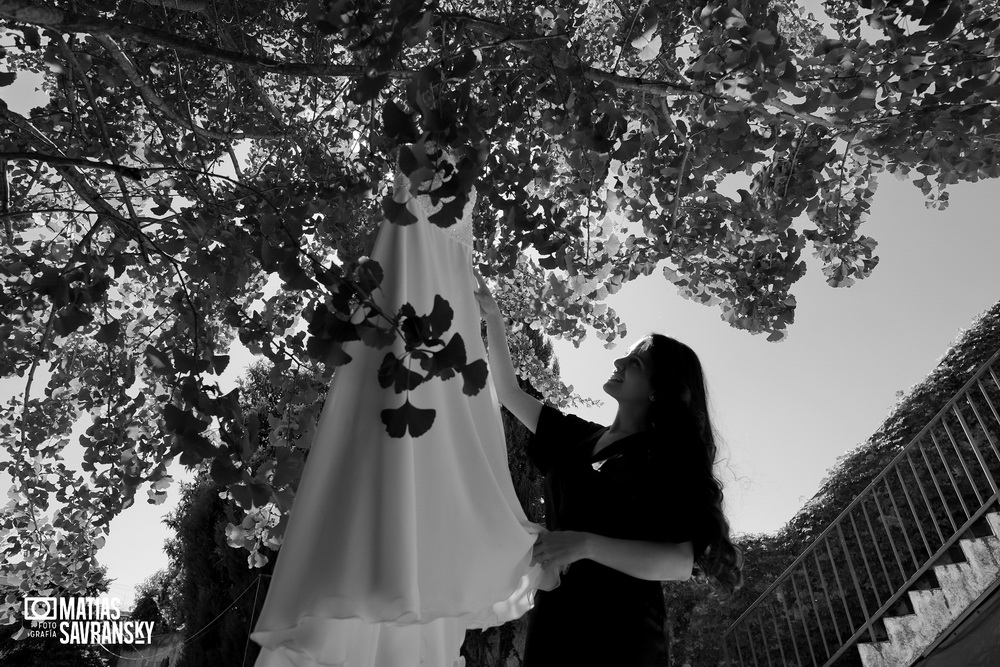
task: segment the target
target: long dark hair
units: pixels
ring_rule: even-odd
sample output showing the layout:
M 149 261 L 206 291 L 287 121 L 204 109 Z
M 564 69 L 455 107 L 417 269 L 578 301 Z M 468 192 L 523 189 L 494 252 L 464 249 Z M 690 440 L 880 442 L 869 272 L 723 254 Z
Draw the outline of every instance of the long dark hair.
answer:
M 650 414 L 653 430 L 662 433 L 664 440 L 669 441 L 672 455 L 680 457 L 681 464 L 690 468 L 699 502 L 707 503 L 705 534 L 708 543 L 703 552 L 695 555 L 695 579 L 710 586 L 722 598 L 730 597 L 742 584 L 742 552 L 731 541 L 729 524 L 724 514 L 722 484 L 716 476 L 714 466 L 717 453 L 716 439 L 709 415 L 705 381 L 700 360 L 691 348 L 676 340 L 660 334 L 650 334 L 642 347 L 650 352 L 653 360 L 653 405 Z

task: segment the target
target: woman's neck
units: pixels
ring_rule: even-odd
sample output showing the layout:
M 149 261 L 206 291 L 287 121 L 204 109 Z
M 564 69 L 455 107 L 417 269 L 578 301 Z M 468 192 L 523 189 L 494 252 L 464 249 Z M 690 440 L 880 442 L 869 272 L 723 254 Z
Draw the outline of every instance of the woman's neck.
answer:
M 613 424 L 609 428 L 609 432 L 616 434 L 621 434 L 625 435 L 644 431 L 649 429 L 648 423 L 649 409 L 648 404 L 640 406 L 620 403 Z

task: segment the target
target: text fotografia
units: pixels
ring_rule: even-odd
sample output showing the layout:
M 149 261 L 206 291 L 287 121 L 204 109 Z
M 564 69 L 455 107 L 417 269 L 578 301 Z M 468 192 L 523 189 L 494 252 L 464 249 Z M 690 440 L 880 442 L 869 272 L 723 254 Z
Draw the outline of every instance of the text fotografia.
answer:
M 24 602 L 24 620 L 31 623 L 31 627 L 27 628 L 28 638 L 58 638 L 61 644 L 150 644 L 154 621 L 135 621 L 122 618 L 120 598 L 110 597 L 25 597 Z

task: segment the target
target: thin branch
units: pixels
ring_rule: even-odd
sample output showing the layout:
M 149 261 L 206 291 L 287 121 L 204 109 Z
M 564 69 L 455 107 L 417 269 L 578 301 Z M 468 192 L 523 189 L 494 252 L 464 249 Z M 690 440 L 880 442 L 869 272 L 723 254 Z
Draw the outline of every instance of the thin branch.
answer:
M 640 77 L 630 77 L 591 68 L 584 68 L 583 77 L 599 83 L 608 82 L 620 89 L 653 94 L 658 96 L 675 95 L 680 94 L 695 95 L 717 99 L 723 97 L 707 90 L 701 90 L 687 84 L 674 82 L 646 80 Z
M 37 161 L 55 165 L 65 165 L 103 170 L 117 173 L 134 180 L 141 180 L 145 177 L 143 169 L 82 158 L 73 158 L 28 151 L 20 152 L 0 152 L 0 160 L 24 160 Z M 8 207 L 4 205 L 4 213 Z M 6 204 L 6 191 L 5 198 L 4 204 Z
M 840 214 L 843 195 L 844 177 L 846 168 L 846 164 L 854 138 L 852 135 L 848 140 L 845 148 L 843 157 L 841 162 L 839 180 L 837 190 L 837 204 L 835 216 L 835 222 L 839 227 L 840 223 Z
M 7 171 L 7 160 L 0 156 L 0 215 L 4 220 L 4 228 L 8 245 L 13 247 L 14 242 L 11 222 L 8 216 L 10 204 L 10 195 Z
M 617 71 L 621 56 L 625 49 L 625 44 L 630 37 L 640 13 L 643 11 L 648 3 L 648 0 L 642 0 L 639 7 L 636 9 L 629 27 L 623 37 L 623 43 L 616 58 L 615 63 L 611 66 L 612 71 Z M 620 12 L 624 9 L 621 5 L 618 5 Z
M 690 153 L 692 149 L 692 143 L 686 135 L 680 131 L 670 114 L 670 111 L 664 98 L 660 98 L 661 110 L 666 121 L 680 141 L 685 144 L 685 150 L 678 174 L 671 214 L 670 218 L 672 227 L 676 229 L 677 222 L 679 211 L 679 206 L 681 199 L 681 189 Z
M 766 104 L 774 107 L 790 115 L 815 125 L 819 125 L 826 128 L 839 131 L 848 128 L 844 125 L 839 125 L 827 119 L 811 114 L 795 110 L 790 104 L 780 100 L 768 99 Z
M 808 126 L 802 130 L 796 145 L 790 162 L 782 197 L 783 199 L 787 199 L 788 189 L 793 177 L 799 153 L 806 140 L 809 130 Z

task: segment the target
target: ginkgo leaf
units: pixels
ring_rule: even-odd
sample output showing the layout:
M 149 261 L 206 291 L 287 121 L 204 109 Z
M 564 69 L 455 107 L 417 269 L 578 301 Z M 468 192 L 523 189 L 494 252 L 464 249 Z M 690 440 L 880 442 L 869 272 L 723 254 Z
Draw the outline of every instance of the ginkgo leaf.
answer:
M 408 225 L 416 222 L 417 218 L 409 209 L 405 203 L 400 203 L 395 201 L 392 195 L 387 195 L 383 200 L 383 205 L 382 209 L 384 218 L 392 223 L 402 225 Z
M 146 348 L 144 353 L 148 364 L 154 372 L 171 375 L 175 372 L 169 356 L 163 352 L 156 349 L 150 345 Z
M 59 336 L 66 336 L 89 323 L 93 320 L 93 314 L 83 310 L 73 303 L 60 311 L 54 318 L 54 329 Z
M 636 47 L 639 51 L 638 58 L 643 61 L 648 62 L 656 59 L 659 55 L 662 48 L 662 40 L 660 34 L 655 34 L 651 39 L 646 40 L 641 36 L 632 42 L 632 46 Z
M 465 366 L 460 370 L 463 378 L 463 393 L 470 396 L 476 395 L 485 387 L 488 376 L 488 366 L 485 360 L 479 359 Z
M 428 431 L 431 427 L 435 417 L 436 411 L 432 409 L 422 409 L 415 407 L 407 398 L 399 408 L 381 410 L 380 414 L 382 422 L 386 427 L 387 433 L 393 438 L 402 438 L 408 433 L 413 437 L 419 437 Z
M 242 478 L 242 472 L 234 466 L 228 456 L 222 455 L 214 458 L 210 468 L 210 474 L 213 480 L 217 483 L 224 486 L 228 486 L 238 481 Z
M 188 435 L 193 436 L 203 432 L 210 426 L 210 422 L 199 419 L 189 412 L 183 410 L 172 404 L 167 404 L 163 410 L 164 424 L 168 432 L 183 435 Z
M 462 369 L 466 363 L 466 349 L 462 337 L 456 333 L 452 337 L 449 343 L 422 362 L 421 366 L 427 371 L 429 377 L 438 377 L 443 380 L 447 380 L 454 376 L 457 371 Z
M 116 343 L 121 332 L 121 323 L 117 320 L 112 320 L 112 321 L 101 326 L 95 338 L 97 342 L 107 345 L 111 345 Z
M 378 370 L 378 379 L 380 384 L 384 389 L 392 385 L 397 393 L 414 389 L 422 383 L 424 378 L 420 374 L 410 370 L 404 361 L 391 352 L 386 354 Z
M 390 99 L 385 104 L 382 111 L 383 127 L 387 136 L 395 141 L 408 143 L 416 141 L 417 137 L 417 130 L 411 115 L 402 110 L 395 101 Z

